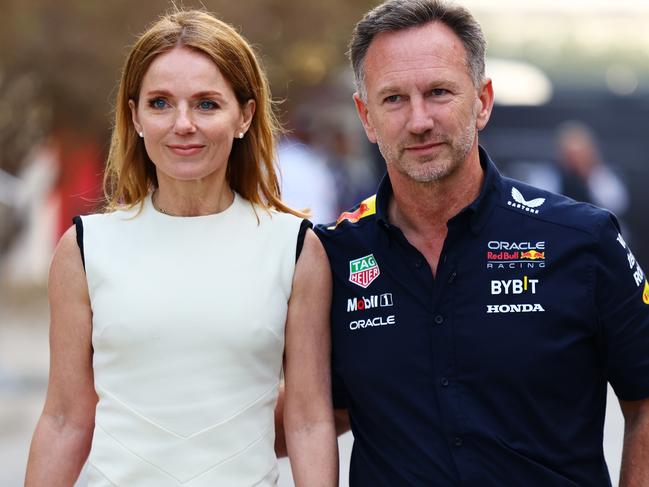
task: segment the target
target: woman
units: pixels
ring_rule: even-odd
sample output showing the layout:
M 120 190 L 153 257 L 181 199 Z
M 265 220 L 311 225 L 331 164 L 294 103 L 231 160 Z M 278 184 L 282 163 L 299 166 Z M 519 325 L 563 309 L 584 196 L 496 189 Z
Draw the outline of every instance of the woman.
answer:
M 179 11 L 162 18 L 140 37 L 125 63 L 117 100 L 115 124 L 105 179 L 108 212 L 78 219 L 57 247 L 50 272 L 51 333 L 51 369 L 46 403 L 33 438 L 26 478 L 26 486 L 72 485 L 88 456 L 89 486 L 274 486 L 278 477 L 273 446 L 273 412 L 283 362 L 286 389 L 285 430 L 296 485 L 329 486 L 337 484 L 337 452 L 330 397 L 328 317 L 330 297 L 330 272 L 322 246 L 300 216 L 282 203 L 273 166 L 274 138 L 277 127 L 265 78 L 249 45 L 228 25 L 201 11 Z

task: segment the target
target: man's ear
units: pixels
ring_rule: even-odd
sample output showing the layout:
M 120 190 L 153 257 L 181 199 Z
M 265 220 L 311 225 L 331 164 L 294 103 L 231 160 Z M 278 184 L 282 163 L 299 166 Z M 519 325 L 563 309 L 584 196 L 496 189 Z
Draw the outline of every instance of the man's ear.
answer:
M 481 131 L 487 124 L 490 118 L 492 112 L 494 101 L 494 93 L 491 79 L 486 78 L 483 82 L 480 90 L 477 103 L 478 103 L 478 111 L 476 121 L 476 128 Z
M 367 136 L 371 143 L 377 143 L 376 137 L 372 122 L 368 112 L 367 103 L 363 101 L 357 91 L 353 96 L 353 98 L 358 115 L 361 121 Z

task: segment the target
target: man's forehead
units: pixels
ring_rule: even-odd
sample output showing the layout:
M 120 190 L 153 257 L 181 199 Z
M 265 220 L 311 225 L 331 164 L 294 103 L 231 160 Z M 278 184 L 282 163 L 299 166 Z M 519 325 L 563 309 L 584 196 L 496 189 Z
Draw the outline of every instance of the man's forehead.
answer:
M 458 36 L 447 26 L 439 22 L 432 22 L 422 26 L 396 31 L 384 32 L 377 35 L 370 45 L 365 59 L 364 68 L 366 81 L 376 78 L 399 78 L 409 73 L 427 76 L 443 72 L 448 72 L 459 69 L 469 75 L 465 48 Z
M 367 51 L 366 58 L 373 55 L 380 56 L 391 54 L 408 57 L 415 56 L 435 55 L 440 56 L 450 55 L 466 59 L 466 51 L 461 40 L 450 27 L 439 21 L 435 21 L 422 25 L 394 31 L 381 32 L 374 37 Z

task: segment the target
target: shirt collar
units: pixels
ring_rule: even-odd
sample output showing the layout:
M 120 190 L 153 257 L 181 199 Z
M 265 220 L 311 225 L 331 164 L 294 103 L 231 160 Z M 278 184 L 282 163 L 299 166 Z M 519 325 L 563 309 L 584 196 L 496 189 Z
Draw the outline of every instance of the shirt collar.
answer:
M 480 193 L 476 199 L 456 216 L 451 219 L 451 221 L 464 217 L 469 214 L 471 230 L 478 235 L 486 223 L 491 212 L 499 200 L 500 194 L 500 184 L 502 177 L 495 165 L 485 150 L 479 146 L 479 151 L 480 163 L 485 175 Z M 387 173 L 386 173 L 380 183 L 377 192 L 376 207 L 377 223 L 382 227 L 389 228 L 391 224 L 388 219 L 388 205 L 393 193 L 391 182 Z

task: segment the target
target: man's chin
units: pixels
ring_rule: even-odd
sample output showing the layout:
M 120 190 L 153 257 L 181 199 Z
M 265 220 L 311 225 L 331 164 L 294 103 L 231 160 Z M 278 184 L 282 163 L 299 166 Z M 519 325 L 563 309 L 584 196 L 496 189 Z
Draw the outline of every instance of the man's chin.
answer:
M 429 161 L 419 162 L 405 166 L 399 166 L 399 172 L 413 181 L 420 183 L 431 183 L 439 181 L 447 177 L 450 173 L 448 166 L 439 162 L 441 161 Z
M 432 183 L 437 182 L 444 179 L 448 175 L 446 172 L 438 171 L 405 171 L 403 174 L 412 180 L 418 183 Z

